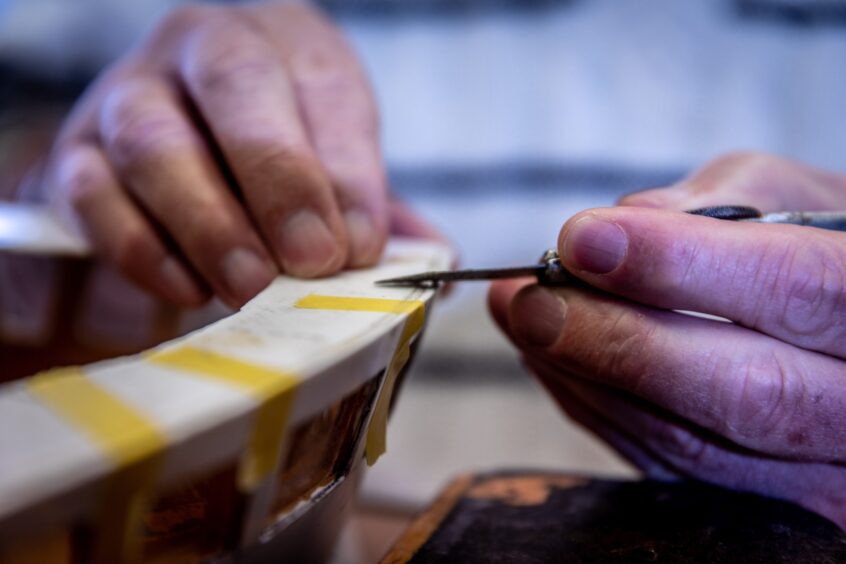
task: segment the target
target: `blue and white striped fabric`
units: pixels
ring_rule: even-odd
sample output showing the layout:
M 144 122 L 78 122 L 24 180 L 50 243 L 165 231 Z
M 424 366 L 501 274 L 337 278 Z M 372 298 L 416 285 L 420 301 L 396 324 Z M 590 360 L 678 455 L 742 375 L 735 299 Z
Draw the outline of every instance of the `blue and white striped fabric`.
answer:
M 397 191 L 415 204 L 457 242 L 466 264 L 507 264 L 531 260 L 554 241 L 562 220 L 583 207 L 610 203 L 621 193 L 668 182 L 723 152 L 741 148 L 773 152 L 832 169 L 844 170 L 846 149 L 846 2 L 835 0 L 718 0 L 695 2 L 655 0 L 324 0 L 322 4 L 347 32 L 371 73 L 383 112 L 384 148 Z M 116 0 L 0 0 L 0 60 L 25 61 L 29 69 L 55 73 L 64 68 L 96 68 L 112 58 L 177 1 L 128 2 Z M 472 288 L 457 292 L 455 327 L 477 322 L 481 289 Z M 444 346 L 485 346 L 492 334 L 462 329 L 445 337 Z

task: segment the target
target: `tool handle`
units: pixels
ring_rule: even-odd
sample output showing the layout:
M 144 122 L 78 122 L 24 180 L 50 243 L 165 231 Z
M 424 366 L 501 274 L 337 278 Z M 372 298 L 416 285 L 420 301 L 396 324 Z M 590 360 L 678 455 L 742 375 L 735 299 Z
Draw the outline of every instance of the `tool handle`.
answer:
M 824 212 L 779 212 L 767 214 L 759 218 L 749 219 L 749 221 L 761 223 L 766 223 L 789 224 L 814 227 L 831 230 L 846 231 L 846 212 L 834 211 L 828 211 Z

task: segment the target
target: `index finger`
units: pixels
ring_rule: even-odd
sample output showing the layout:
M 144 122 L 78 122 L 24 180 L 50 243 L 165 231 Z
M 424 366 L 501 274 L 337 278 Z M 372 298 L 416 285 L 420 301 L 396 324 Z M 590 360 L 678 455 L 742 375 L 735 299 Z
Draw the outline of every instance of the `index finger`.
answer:
M 179 67 L 182 78 L 233 174 L 252 213 L 277 261 L 285 271 L 296 276 L 311 277 L 332 274 L 345 264 L 347 253 L 346 231 L 329 179 L 312 147 L 301 117 L 294 87 L 279 57 L 248 23 L 233 18 L 225 21 L 213 20 L 200 27 L 184 47 Z
M 279 3 L 272 6 L 262 6 L 260 13 L 255 7 L 246 6 L 245 10 L 284 57 L 284 63 L 296 95 L 303 121 L 314 150 L 329 178 L 346 227 L 347 239 L 347 266 L 358 267 L 371 265 L 379 259 L 387 239 L 389 227 L 388 184 L 382 156 L 377 106 L 365 73 L 352 48 L 331 21 L 317 10 L 297 3 Z M 278 22 L 297 22 L 286 26 L 283 35 L 268 25 L 268 10 Z
M 515 292 L 515 286 L 500 288 L 505 295 L 497 301 L 497 307 L 507 307 L 508 325 L 514 339 L 528 356 L 550 363 L 562 377 L 572 374 L 630 393 L 747 448 L 774 455 L 833 460 L 846 459 L 846 448 L 838 438 L 842 433 L 846 403 L 845 395 L 831 392 L 842 387 L 843 362 L 823 354 L 806 351 L 736 325 L 650 308 L 580 288 L 549 288 L 532 284 Z
M 340 53 L 329 44 L 306 49 L 289 61 L 289 69 L 302 109 L 305 122 L 316 153 L 329 176 L 346 225 L 349 250 L 347 264 L 352 267 L 371 266 L 378 260 L 386 243 L 389 225 L 387 176 L 382 163 L 377 112 L 363 73 L 346 53 Z

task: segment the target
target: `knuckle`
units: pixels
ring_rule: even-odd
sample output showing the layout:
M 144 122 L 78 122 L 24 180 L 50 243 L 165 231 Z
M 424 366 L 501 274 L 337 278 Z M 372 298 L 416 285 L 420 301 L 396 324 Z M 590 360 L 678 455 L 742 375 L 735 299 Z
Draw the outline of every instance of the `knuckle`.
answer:
M 611 274 L 618 277 L 621 284 L 634 283 L 644 287 L 650 287 L 659 296 L 673 296 L 689 293 L 714 277 L 714 272 L 723 272 L 730 273 L 738 268 L 735 260 L 722 254 L 706 241 L 696 237 L 679 237 L 670 232 L 666 232 L 661 238 L 654 237 L 642 243 L 635 243 L 622 268 Z
M 362 82 L 362 77 L 356 64 L 346 51 L 337 45 L 323 43 L 313 46 L 297 54 L 291 62 L 292 74 L 297 83 L 305 86 L 326 87 L 330 90 L 345 89 L 352 86 L 357 86 Z
M 758 295 L 768 295 L 768 303 L 761 303 L 758 308 L 762 315 L 769 315 L 771 319 L 762 319 L 758 323 L 772 323 L 775 327 L 782 328 L 799 337 L 817 341 L 828 336 L 833 338 L 842 333 L 842 324 L 839 320 L 846 307 L 846 266 L 840 248 L 823 240 L 818 240 L 811 244 L 793 240 L 789 242 L 786 248 L 771 258 L 771 282 L 762 284 L 764 291 Z M 817 347 L 822 343 L 816 342 Z
M 618 312 L 603 336 L 598 341 L 605 344 L 600 347 L 591 347 L 591 353 L 597 357 L 589 362 L 596 367 L 597 377 L 605 379 L 611 378 L 620 381 L 630 392 L 639 393 L 642 382 L 649 380 L 648 372 L 655 367 L 647 360 L 652 356 L 643 353 L 654 348 L 657 337 L 657 326 L 649 321 L 642 313 L 625 309 Z
M 380 128 L 379 116 L 374 103 L 362 95 L 340 90 L 329 95 L 323 95 L 323 103 L 318 107 L 331 109 L 331 113 L 327 111 L 322 113 L 326 118 L 331 117 L 333 122 L 320 125 L 333 134 L 322 136 L 321 140 L 328 150 L 343 150 L 348 151 L 352 144 L 347 139 L 363 140 L 362 147 L 366 147 L 374 142 L 379 138 Z
M 231 52 L 229 53 L 220 53 L 213 57 L 208 57 L 189 67 L 189 81 L 193 82 L 202 91 L 217 91 L 235 88 L 253 87 L 261 83 L 270 75 L 279 70 L 279 63 L 271 57 L 255 53 L 251 54 L 245 53 Z
M 313 102 L 322 107 L 331 107 L 334 113 L 353 119 L 355 124 L 376 128 L 378 124 L 377 114 L 362 72 L 353 61 L 348 61 L 346 56 L 335 53 L 318 51 L 302 55 L 296 59 L 292 67 L 292 80 L 303 98 Z
M 769 359 L 754 359 L 746 365 L 739 376 L 740 393 L 734 395 L 734 401 L 730 401 L 724 420 L 729 437 L 742 444 L 758 444 L 793 427 L 806 395 L 805 384 L 802 376 L 777 355 L 773 354 Z
M 190 131 L 178 118 L 168 111 L 163 111 L 154 106 L 130 97 L 125 96 L 120 99 L 112 102 L 104 133 L 105 141 L 116 163 L 121 166 L 138 161 L 145 161 L 173 148 L 196 142 Z
M 64 193 L 69 204 L 74 208 L 78 210 L 85 207 L 94 199 L 98 197 L 103 181 L 90 161 L 80 152 L 71 152 L 62 157 L 59 166 L 59 178 L 60 188 Z
M 243 89 L 252 89 L 259 86 L 275 73 L 280 72 L 281 64 L 273 50 L 249 24 L 238 17 L 221 19 L 212 19 L 201 28 L 190 41 L 183 69 L 187 82 L 197 90 L 212 92 L 236 88 Z
M 118 163 L 129 163 L 148 160 L 159 154 L 166 148 L 180 144 L 184 137 L 170 119 L 149 115 L 151 116 L 138 116 L 134 119 L 127 120 L 117 126 L 110 143 Z
M 696 287 L 703 277 L 703 273 L 713 270 L 713 255 L 708 247 L 695 239 L 687 238 L 671 242 L 666 251 L 667 255 L 664 259 L 656 262 L 660 271 L 653 274 L 659 288 L 670 290 Z M 720 267 L 724 268 L 728 265 L 724 264 Z

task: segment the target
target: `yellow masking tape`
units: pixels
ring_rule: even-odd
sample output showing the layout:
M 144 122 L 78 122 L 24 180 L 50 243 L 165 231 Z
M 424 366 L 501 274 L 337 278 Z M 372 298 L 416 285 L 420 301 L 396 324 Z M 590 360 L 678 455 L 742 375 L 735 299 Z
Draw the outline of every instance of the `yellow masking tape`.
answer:
M 116 466 L 115 472 L 107 479 L 99 514 L 96 518 L 97 527 L 94 562 L 128 562 L 138 558 L 138 537 L 141 530 L 141 520 L 146 510 L 157 467 L 167 440 L 160 430 L 141 413 L 92 381 L 79 368 L 63 368 L 39 374 L 25 381 L 30 394 L 91 439 Z
M 397 377 L 410 357 L 410 347 L 408 341 L 404 344 L 401 343 L 386 370 L 382 391 L 377 399 L 370 425 L 367 431 L 365 454 L 368 466 L 372 466 L 386 450 L 387 422 L 391 400 Z
M 246 452 L 238 471 L 239 488 L 243 491 L 251 491 L 273 472 L 281 456 L 282 442 L 293 399 L 295 387 L 299 380 L 294 375 L 245 362 L 213 352 L 190 347 L 181 347 L 151 354 L 148 358 L 150 362 L 189 372 L 198 376 L 227 382 L 248 392 L 260 403 Z
M 309 295 L 295 302 L 295 307 L 311 309 L 379 312 L 408 315 L 397 349 L 387 367 L 381 392 L 376 402 L 367 434 L 365 452 L 368 465 L 372 465 L 386 451 L 386 434 L 388 413 L 395 383 L 398 375 L 410 357 L 410 341 L 421 329 L 425 320 L 425 311 L 424 302 L 417 300 L 397 300 L 374 298 Z
M 64 368 L 36 375 L 26 381 L 28 391 L 62 417 L 87 434 L 117 466 L 125 466 L 164 448 L 166 440 L 157 427 L 142 414 L 90 380 L 77 368 Z
M 330 296 L 311 294 L 300 299 L 294 304 L 296 308 L 308 309 L 379 312 L 409 315 L 400 343 L 404 344 L 420 331 L 425 321 L 425 315 L 424 302 L 417 300 L 401 300 L 374 298 Z

